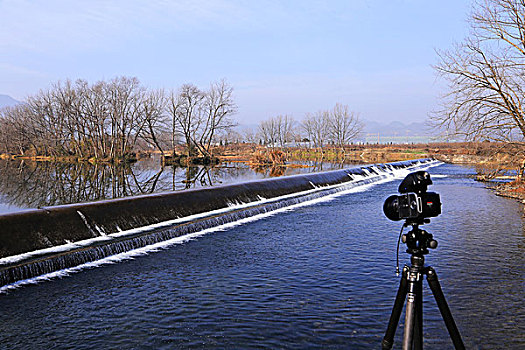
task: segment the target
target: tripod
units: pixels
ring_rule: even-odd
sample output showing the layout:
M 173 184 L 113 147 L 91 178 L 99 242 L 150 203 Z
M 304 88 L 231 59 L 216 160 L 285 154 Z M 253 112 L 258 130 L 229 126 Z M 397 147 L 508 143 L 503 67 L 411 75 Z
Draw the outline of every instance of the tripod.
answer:
M 412 230 L 406 234 L 402 236 L 402 240 L 407 246 L 406 252 L 411 254 L 411 266 L 404 266 L 400 283 L 386 333 L 382 342 L 382 350 L 392 349 L 394 337 L 406 297 L 406 307 L 402 350 L 423 350 L 423 316 L 422 283 L 423 275 L 427 276 L 427 281 L 433 294 L 452 341 L 456 349 L 465 349 L 460 335 L 444 296 L 435 270 L 430 266 L 424 266 L 424 255 L 429 253 L 428 248 L 434 249 L 438 246 L 431 233 L 419 229 L 419 225 L 429 221 L 407 222 L 404 226 L 412 225 Z

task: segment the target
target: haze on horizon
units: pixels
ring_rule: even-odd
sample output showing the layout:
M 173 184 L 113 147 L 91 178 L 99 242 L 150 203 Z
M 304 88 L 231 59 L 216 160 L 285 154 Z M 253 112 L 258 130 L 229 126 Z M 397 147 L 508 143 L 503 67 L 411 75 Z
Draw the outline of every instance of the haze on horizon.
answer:
M 467 34 L 466 18 L 470 10 L 470 1 L 363 0 L 359 1 L 262 1 L 258 2 L 214 0 L 182 1 L 105 1 L 71 2 L 55 0 L 43 1 L 0 1 L 0 93 L 22 100 L 59 80 L 83 78 L 91 82 L 121 76 L 135 76 L 147 87 L 171 89 L 188 82 L 204 88 L 211 82 L 224 78 L 235 88 L 235 99 L 239 107 L 236 119 L 247 125 L 273 116 L 288 114 L 299 120 L 308 112 L 331 108 L 336 103 L 346 104 L 365 119 L 375 121 L 421 122 L 437 107 L 439 95 L 445 91 L 442 82 L 437 81 L 431 65 L 437 62 L 436 49 L 448 49 Z

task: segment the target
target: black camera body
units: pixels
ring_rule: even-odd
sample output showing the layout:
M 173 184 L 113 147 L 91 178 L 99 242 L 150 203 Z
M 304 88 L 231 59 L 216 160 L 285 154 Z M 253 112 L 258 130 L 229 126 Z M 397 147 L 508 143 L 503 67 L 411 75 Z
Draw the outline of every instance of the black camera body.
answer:
M 441 214 L 441 205 L 439 193 L 431 192 L 427 192 L 427 186 L 433 183 L 427 171 L 419 171 L 407 175 L 400 185 L 398 190 L 402 195 L 393 195 L 387 198 L 382 209 L 389 220 L 397 221 L 405 219 L 408 221 L 419 222 L 426 218 L 435 217 Z
M 397 221 L 405 219 L 422 219 L 430 217 L 435 217 L 441 214 L 441 206 L 439 193 L 431 192 L 426 192 L 419 195 L 415 193 L 409 193 L 398 195 L 393 195 L 386 199 L 383 209 L 385 214 L 390 220 Z

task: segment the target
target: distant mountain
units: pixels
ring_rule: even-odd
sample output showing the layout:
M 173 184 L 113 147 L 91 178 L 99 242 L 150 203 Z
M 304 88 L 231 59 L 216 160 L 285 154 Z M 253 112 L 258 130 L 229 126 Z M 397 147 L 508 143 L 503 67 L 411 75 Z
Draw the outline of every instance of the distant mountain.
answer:
M 392 142 L 397 143 L 424 142 L 430 142 L 433 136 L 428 125 L 423 122 L 413 122 L 406 124 L 399 121 L 394 121 L 387 123 L 383 123 L 374 121 L 364 120 L 365 126 L 363 132 L 363 136 L 366 142 L 377 143 L 375 142 L 386 143 Z
M 20 102 L 9 96 L 0 94 L 0 108 L 13 106 L 19 104 Z
M 364 133 L 378 133 L 384 135 L 393 136 L 397 135 L 401 136 L 406 135 L 425 135 L 429 134 L 429 127 L 423 122 L 413 122 L 408 124 L 398 121 L 393 121 L 389 123 L 384 123 L 372 121 L 364 120 L 365 126 Z

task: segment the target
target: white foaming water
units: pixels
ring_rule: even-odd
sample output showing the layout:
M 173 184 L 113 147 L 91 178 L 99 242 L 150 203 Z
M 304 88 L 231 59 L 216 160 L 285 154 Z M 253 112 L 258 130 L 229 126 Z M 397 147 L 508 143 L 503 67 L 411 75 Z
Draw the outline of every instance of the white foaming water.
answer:
M 274 202 L 336 188 L 343 188 L 343 190 L 320 197 L 244 218 L 238 220 L 174 238 L 121 253 L 109 256 L 105 258 L 31 278 L 0 287 L 0 294 L 24 286 L 67 276 L 87 268 L 91 268 L 131 259 L 167 248 L 177 244 L 181 244 L 213 232 L 223 231 L 231 228 L 302 207 L 330 201 L 341 196 L 353 193 L 363 192 L 376 185 L 403 178 L 414 170 L 426 170 L 443 164 L 442 162 L 434 161 L 423 165 L 419 164 L 405 169 L 392 169 L 388 173 L 375 167 L 372 168 L 380 174 L 366 176 L 351 174 L 353 180 L 348 183 L 324 186 L 319 186 L 314 189 L 269 199 L 259 197 L 258 201 L 247 203 L 231 203 L 229 207 L 193 215 L 146 226 L 122 231 L 91 239 L 76 242 L 0 259 L 0 266 L 21 261 L 38 255 L 50 253 L 58 253 L 91 245 L 99 242 L 110 241 L 114 238 L 150 231 L 210 216 L 259 205 Z M 373 182 L 344 189 L 356 182 L 366 179 L 371 180 L 379 178 Z M 366 174 L 373 174 L 367 170 Z

